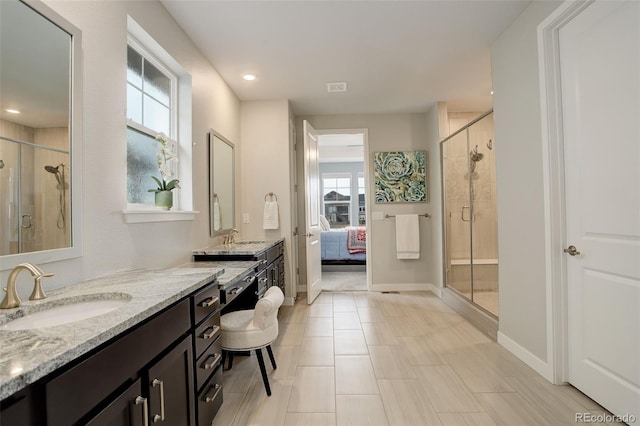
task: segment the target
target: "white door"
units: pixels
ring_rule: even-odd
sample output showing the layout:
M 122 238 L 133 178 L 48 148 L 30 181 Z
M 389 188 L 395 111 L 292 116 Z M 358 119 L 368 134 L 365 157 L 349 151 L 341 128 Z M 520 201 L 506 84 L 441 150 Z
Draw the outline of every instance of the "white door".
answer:
M 308 303 L 311 304 L 321 291 L 321 255 L 320 234 L 321 230 L 319 222 L 320 210 L 319 189 L 318 138 L 315 130 L 306 120 L 303 122 L 304 140 L 304 168 L 306 203 L 306 233 L 302 235 L 305 238 L 306 250 L 307 288 L 307 295 Z
M 569 379 L 571 383 L 616 415 L 631 415 L 640 420 L 640 28 L 640 1 L 621 2 L 595 1 L 559 30 L 564 144 L 566 214 L 566 245 L 568 292 Z

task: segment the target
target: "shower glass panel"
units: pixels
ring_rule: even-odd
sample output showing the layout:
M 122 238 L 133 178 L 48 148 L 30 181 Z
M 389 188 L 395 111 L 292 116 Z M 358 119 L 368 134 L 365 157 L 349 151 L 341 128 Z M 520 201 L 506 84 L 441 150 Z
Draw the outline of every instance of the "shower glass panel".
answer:
M 443 187 L 445 218 L 445 267 L 446 285 L 471 302 L 493 315 L 498 317 L 498 279 L 497 224 L 494 129 L 493 124 L 493 113 L 489 112 L 474 120 L 442 142 Z
M 64 150 L 0 136 L 0 186 L 1 190 L 0 205 L 0 255 L 6 255 L 63 248 L 71 246 L 70 187 L 69 152 Z M 66 139 L 67 129 L 37 129 L 29 139 L 37 140 L 42 137 L 48 142 Z
M 468 165 L 467 161 L 468 147 L 467 132 L 462 132 L 442 144 L 443 161 L 445 209 L 445 228 L 447 248 L 446 255 L 447 269 L 446 273 L 447 285 L 453 288 L 466 298 L 471 298 L 471 265 L 469 261 L 471 257 L 471 229 L 469 225 L 471 211 L 470 210 L 468 181 L 466 178 Z

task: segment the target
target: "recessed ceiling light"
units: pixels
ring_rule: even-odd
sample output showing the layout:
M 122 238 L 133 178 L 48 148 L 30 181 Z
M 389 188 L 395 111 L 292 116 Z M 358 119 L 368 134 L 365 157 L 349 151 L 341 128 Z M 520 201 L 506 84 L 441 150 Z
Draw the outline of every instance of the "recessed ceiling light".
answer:
M 490 94 L 493 95 L 494 93 L 493 89 L 492 91 L 491 89 Z
M 245 80 L 248 81 L 252 81 L 256 80 L 256 75 L 252 74 L 245 74 L 241 77 Z
M 21 112 L 18 110 L 9 108 L 5 110 L 7 111 L 6 112 L 14 114 L 18 114 Z

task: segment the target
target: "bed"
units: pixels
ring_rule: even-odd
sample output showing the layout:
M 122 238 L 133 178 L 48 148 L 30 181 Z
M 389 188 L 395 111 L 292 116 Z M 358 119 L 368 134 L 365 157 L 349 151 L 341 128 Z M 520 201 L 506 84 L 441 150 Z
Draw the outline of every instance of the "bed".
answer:
M 322 264 L 328 265 L 331 264 L 366 264 L 366 227 L 348 227 L 350 228 L 334 229 L 321 232 L 321 256 Z

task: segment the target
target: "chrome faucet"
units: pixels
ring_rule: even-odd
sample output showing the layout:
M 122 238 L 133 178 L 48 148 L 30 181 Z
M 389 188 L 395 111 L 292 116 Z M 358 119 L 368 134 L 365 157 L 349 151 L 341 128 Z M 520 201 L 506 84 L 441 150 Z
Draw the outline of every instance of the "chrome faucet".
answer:
M 235 228 L 232 228 L 229 233 L 224 239 L 224 244 L 234 244 L 235 240 L 234 236 L 240 232 Z
M 38 267 L 29 263 L 23 263 L 16 266 L 11 272 L 7 281 L 6 294 L 3 300 L 0 304 L 0 309 L 6 309 L 19 307 L 21 302 L 16 290 L 16 279 L 20 271 L 24 269 L 29 271 L 34 278 L 34 288 L 29 300 L 38 300 L 46 298 L 46 295 L 41 286 L 41 279 L 45 277 L 50 277 L 54 275 L 53 273 L 45 273 Z

